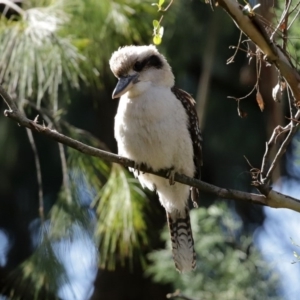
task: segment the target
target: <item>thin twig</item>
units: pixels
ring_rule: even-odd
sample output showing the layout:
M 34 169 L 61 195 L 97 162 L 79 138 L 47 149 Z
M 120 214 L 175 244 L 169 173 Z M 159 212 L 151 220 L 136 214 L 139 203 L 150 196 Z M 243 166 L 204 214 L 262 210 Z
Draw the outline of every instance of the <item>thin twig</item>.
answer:
M 287 126 L 283 127 L 278 126 L 274 130 L 270 139 L 266 144 L 266 149 L 265 153 L 263 157 L 261 171 L 261 183 L 266 185 L 269 181 L 272 173 L 277 164 L 284 153 L 285 153 L 288 146 L 296 132 L 298 128 L 299 123 L 297 122 L 300 117 L 300 111 L 298 110 L 294 117 L 288 118 L 291 122 Z M 270 167 L 268 171 L 266 166 L 270 152 L 270 147 L 275 143 L 279 135 L 288 131 L 289 132 L 286 138 L 277 152 Z M 292 104 L 290 103 L 290 112 L 292 116 Z M 288 94 L 289 101 L 291 103 L 290 94 Z
M 264 181 L 264 177 L 266 172 L 267 164 L 266 166 L 267 160 L 267 158 L 270 151 L 269 150 L 269 142 L 271 141 L 267 142 L 266 143 L 266 148 L 265 152 L 263 156 L 261 170 L 260 177 L 260 181 L 262 182 Z M 270 141 L 272 138 L 271 136 L 271 138 Z M 274 135 L 274 132 L 273 133 Z
M 288 125 L 285 127 L 277 126 L 273 131 L 273 132 L 268 142 L 266 142 L 266 149 L 265 153 L 263 157 L 261 171 L 261 175 L 264 176 L 267 174 L 267 168 L 266 164 L 268 161 L 269 157 L 271 153 L 271 148 L 276 142 L 279 135 L 286 132 L 290 130 L 290 126 Z M 266 177 L 262 177 L 260 181 L 264 183 Z
M 238 103 L 238 108 L 239 106 L 239 101 L 249 97 L 256 89 L 258 93 L 259 91 L 259 81 L 261 70 L 261 60 L 260 56 L 256 54 L 255 56 L 256 58 L 256 73 L 257 79 L 256 77 L 256 82 L 251 91 L 246 95 L 242 97 L 236 98 L 238 97 L 229 96 L 226 98 L 235 99 Z
M 300 1 L 294 6 L 296 7 L 293 7 L 289 13 L 290 16 L 298 7 L 300 5 Z
M 236 50 L 235 51 L 233 55 L 228 59 L 227 58 L 226 64 L 229 64 L 234 62 L 234 59 L 240 47 L 242 37 L 243 33 L 241 30 L 240 33 L 239 38 L 237 46 L 234 46 Z
M 257 54 L 248 49 L 244 49 L 240 47 L 239 49 L 237 46 L 230 46 L 229 49 L 236 49 L 245 53 L 247 53 L 247 55 L 252 57 L 257 55 Z M 244 42 L 243 40 L 242 44 Z M 228 61 L 230 58 L 227 60 Z
M 41 169 L 41 167 L 38 152 L 34 139 L 32 132 L 29 128 L 26 128 L 26 131 L 30 145 L 32 149 L 34 155 L 34 159 L 35 163 L 37 180 L 38 186 L 39 209 L 38 209 L 41 220 L 42 224 L 43 223 L 45 218 L 44 216 L 43 187 Z M 23 110 L 23 105 L 21 105 L 21 110 L 24 115 L 25 115 L 24 108 Z
M 41 108 L 39 108 L 34 104 L 30 101 L 26 99 L 23 99 L 22 101 L 24 105 L 24 106 L 28 106 L 32 108 L 38 112 L 41 117 L 41 119 L 44 119 L 47 123 L 47 125 L 50 129 L 53 125 L 52 117 L 53 119 L 53 117 L 48 110 Z
M 285 118 L 294 122 L 300 124 L 300 121 L 298 120 L 296 120 L 292 118 L 285 117 Z
M 69 178 L 68 169 L 67 165 L 65 152 L 63 144 L 59 143 L 58 142 L 60 156 L 62 168 L 63 183 L 64 189 L 66 193 L 66 198 L 68 203 L 71 204 L 72 200 L 72 198 L 70 184 Z
M 260 176 L 261 183 L 266 184 L 267 182 L 266 177 L 265 177 L 268 172 L 267 169 L 267 162 L 268 162 L 271 151 L 271 147 L 276 143 L 278 136 L 285 132 L 290 131 L 290 124 L 288 124 L 288 125 L 284 127 L 278 126 L 274 129 L 272 134 L 268 142 L 266 142 L 266 149 L 262 160 L 261 173 L 261 178 Z
M 300 12 L 300 9 L 299 9 L 290 23 L 287 29 L 288 31 L 292 25 L 297 18 Z M 299 1 L 298 6 L 300 3 Z
M 166 12 L 170 7 L 173 3 L 174 0 L 171 0 L 167 7 L 164 9 L 161 10 L 164 12 Z
M 258 180 L 258 176 L 261 174 L 261 170 L 252 166 L 252 165 L 246 156 L 244 154 L 244 157 L 246 161 L 251 168 L 250 170 L 251 178 L 253 179 L 252 184 L 256 186 L 259 184 L 257 184 Z
M 271 35 L 270 40 L 273 40 L 275 33 L 279 30 L 282 25 L 288 14 L 288 13 L 292 0 L 287 0 L 285 8 L 283 12 L 280 20 L 275 29 Z
M 67 203 L 71 204 L 72 200 L 71 188 L 70 185 L 68 169 L 66 156 L 65 152 L 64 145 L 60 143 L 58 143 L 60 157 L 62 169 L 63 185 L 64 189 L 66 193 L 66 197 Z M 56 120 L 54 120 L 54 125 L 56 130 L 57 129 L 61 131 L 61 128 L 59 122 Z
M 253 169 L 254 169 L 254 168 L 246 156 L 245 155 L 243 156 L 249 166 Z
M 244 99 L 250 96 L 256 89 L 256 85 L 254 85 L 254 86 L 250 92 L 246 95 L 242 97 L 227 96 L 228 99 L 233 99 L 237 101 L 243 100 Z
M 36 172 L 38 187 L 39 208 L 39 214 L 42 222 L 44 222 L 45 217 L 44 216 L 44 211 L 43 192 L 43 187 L 42 180 L 41 167 L 37 149 L 33 136 L 32 131 L 28 128 L 26 128 L 26 131 L 31 147 L 34 154 L 35 165 L 36 167 Z
M 287 84 L 287 94 L 289 106 L 290 114 L 291 125 L 294 126 L 293 115 L 293 110 L 292 99 L 290 98 L 292 98 L 289 87 Z
M 106 144 L 91 133 L 83 129 L 75 127 L 75 126 L 66 121 L 62 119 L 57 120 L 48 109 L 42 108 L 38 108 L 37 105 L 27 100 L 23 100 L 26 105 L 30 106 L 40 114 L 42 118 L 44 118 L 48 124 L 47 125 L 48 128 L 53 128 L 51 127 L 58 129 L 59 127 L 59 131 L 62 131 L 61 128 L 67 129 L 68 132 L 74 131 L 76 134 L 81 135 L 90 139 L 92 139 L 96 141 L 97 147 L 103 150 L 110 151 L 109 147 Z
M 261 59 L 261 53 L 258 49 L 257 47 L 257 50 L 260 55 L 257 55 L 256 58 L 256 76 L 257 76 L 256 80 L 256 84 L 255 85 L 258 92 L 259 90 L 259 81 L 261 73 L 261 64 L 262 66 Z
M 272 173 L 278 162 L 283 155 L 286 151 L 287 147 L 290 143 L 292 139 L 298 128 L 298 124 L 293 126 L 291 124 L 290 129 L 290 130 L 286 138 L 279 149 L 270 167 L 264 180 L 267 182 L 269 181 Z
M 158 24 L 160 27 L 160 25 L 162 21 L 164 16 L 162 14 L 159 20 Z
M 289 15 L 290 14 L 286 13 L 282 24 L 283 25 L 282 36 L 282 47 L 285 52 L 286 50 L 287 45 L 288 31 L 288 21 Z M 285 0 L 285 9 L 288 13 L 289 8 L 291 4 L 292 0 Z
M 3 4 L 11 9 L 12 9 L 16 12 L 22 16 L 22 14 L 23 16 L 25 11 L 19 6 L 11 1 L 7 0 L 0 0 L 0 3 Z
M 63 185 L 64 189 L 66 193 L 66 198 L 69 204 L 70 202 L 71 204 L 72 198 L 69 179 L 68 169 L 67 165 L 65 152 L 63 144 L 59 143 L 58 142 L 59 151 L 61 162 L 62 169 Z M 46 109 L 38 108 L 36 105 L 29 101 L 24 99 L 23 102 L 27 105 L 33 108 L 41 114 L 42 114 L 43 119 L 44 117 L 48 124 L 48 127 L 51 123 L 51 127 L 54 126 L 54 128 L 60 130 L 61 132 L 61 128 L 59 123 L 60 122 L 55 119 L 52 121 L 50 118 L 52 117 L 50 112 Z

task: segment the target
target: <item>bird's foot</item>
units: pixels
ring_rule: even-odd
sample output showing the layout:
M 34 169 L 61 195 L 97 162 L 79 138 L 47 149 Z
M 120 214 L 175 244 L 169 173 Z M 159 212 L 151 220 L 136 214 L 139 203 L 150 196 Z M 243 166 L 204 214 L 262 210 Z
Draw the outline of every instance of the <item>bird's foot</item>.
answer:
M 140 168 L 142 164 L 143 163 L 138 163 L 134 162 L 134 166 L 133 168 L 129 167 L 129 171 L 133 173 L 134 173 L 135 177 L 139 176 L 140 174 Z
M 169 179 L 169 184 L 171 185 L 175 185 L 175 173 L 176 173 L 174 169 L 172 168 L 168 171 L 167 175 Z
M 190 188 L 191 192 L 191 198 L 194 208 L 198 208 L 198 204 L 197 201 L 199 198 L 199 192 L 197 188 L 193 187 Z

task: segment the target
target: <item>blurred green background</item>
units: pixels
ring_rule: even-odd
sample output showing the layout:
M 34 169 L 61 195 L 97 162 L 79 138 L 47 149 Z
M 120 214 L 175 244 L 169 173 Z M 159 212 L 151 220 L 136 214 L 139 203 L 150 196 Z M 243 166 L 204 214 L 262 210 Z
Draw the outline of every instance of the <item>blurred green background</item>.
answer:
M 198 258 L 198 269 L 192 274 L 180 275 L 175 271 L 168 242 L 165 214 L 155 195 L 143 190 L 124 168 L 76 152 L 35 133 L 31 133 L 3 116 L 0 119 L 0 291 L 5 299 L 165 299 L 165 295 L 179 289 L 183 294 L 195 299 L 282 299 L 279 277 L 273 265 L 263 258 L 252 239 L 254 231 L 264 224 L 265 216 L 261 207 L 245 203 L 223 200 L 201 193 L 199 209 L 191 211 L 191 216 Z M 109 68 L 108 61 L 113 51 L 124 45 L 152 44 L 152 22 L 163 14 L 164 37 L 158 48 L 167 58 L 174 72 L 177 86 L 191 93 L 197 101 L 198 112 L 204 140 L 203 147 L 204 155 L 203 180 L 218 186 L 256 192 L 251 185 L 250 168 L 244 157 L 259 169 L 267 140 L 276 125 L 283 124 L 287 109 L 285 101 L 275 103 L 270 92 L 277 82 L 277 73 L 271 67 L 263 67 L 259 86 L 265 103 L 265 110 L 261 113 L 254 94 L 239 102 L 245 118 L 239 118 L 236 101 L 227 96 L 241 97 L 250 92 L 256 81 L 255 61 L 249 62 L 243 50 L 238 52 L 232 64 L 225 64 L 235 50 L 228 47 L 238 43 L 239 31 L 227 14 L 218 8 L 213 12 L 210 6 L 199 0 L 174 2 L 166 13 L 158 12 L 151 0 L 84 0 L 30 0 L 1 6 L 0 33 L 0 81 L 31 120 L 39 114 L 39 122 L 90 145 L 116 153 L 117 149 L 113 133 L 113 127 L 118 101 L 110 98 L 116 82 Z M 270 13 L 271 2 L 264 1 L 258 12 L 270 21 L 275 12 Z M 273 180 L 287 173 L 285 161 L 276 171 Z M 36 166 L 37 156 L 40 163 L 42 184 L 38 184 Z M 1 100 L 0 110 L 7 109 Z M 37 149 L 38 156 L 34 155 L 33 147 Z

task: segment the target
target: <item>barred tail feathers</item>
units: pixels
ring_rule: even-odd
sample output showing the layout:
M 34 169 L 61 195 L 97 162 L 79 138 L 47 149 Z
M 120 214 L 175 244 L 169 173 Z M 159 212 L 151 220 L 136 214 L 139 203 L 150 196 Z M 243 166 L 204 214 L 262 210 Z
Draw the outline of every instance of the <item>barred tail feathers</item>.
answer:
M 191 226 L 190 222 L 189 209 L 185 208 L 184 212 L 174 211 L 171 213 L 167 212 L 167 216 L 170 233 L 172 248 L 173 258 L 176 268 L 180 272 L 187 272 L 196 269 L 196 254 L 194 248 L 194 242 L 192 234 Z

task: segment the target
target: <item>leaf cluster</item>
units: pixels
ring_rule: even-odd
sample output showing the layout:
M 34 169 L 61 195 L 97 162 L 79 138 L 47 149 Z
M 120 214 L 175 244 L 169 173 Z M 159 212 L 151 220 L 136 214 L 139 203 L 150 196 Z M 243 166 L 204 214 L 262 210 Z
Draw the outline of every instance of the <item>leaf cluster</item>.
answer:
M 148 256 L 152 264 L 148 269 L 148 273 L 152 278 L 156 282 L 173 284 L 174 289 L 179 289 L 183 294 L 196 299 L 265 299 L 276 299 L 276 287 L 278 283 L 278 277 L 267 265 L 263 260 L 259 253 L 251 243 L 251 239 L 241 233 L 242 222 L 237 216 L 232 214 L 229 209 L 225 204 L 212 205 L 208 208 L 201 208 L 191 211 L 191 222 L 197 256 L 197 268 L 195 272 L 184 274 L 179 274 L 174 268 L 172 260 L 169 239 L 166 228 L 161 238 L 166 241 L 166 249 L 153 252 Z
M 63 1 L 43 1 L 50 2 L 48 6 L 33 7 L 29 0 L 20 16 L 9 19 L 2 17 L 0 20 L 0 66 L 1 70 L 0 75 L 0 80 L 4 85 L 9 93 L 20 103 L 25 99 L 29 99 L 35 102 L 39 108 L 42 100 L 55 111 L 58 109 L 58 94 L 60 87 L 67 92 L 67 87 L 78 88 L 80 80 L 85 80 L 85 76 L 81 71 L 79 66 L 80 62 L 84 60 L 83 56 L 73 44 L 72 39 L 70 35 L 62 35 L 61 30 L 69 20 L 68 15 L 63 9 L 64 5 Z
M 146 234 L 147 223 L 146 225 L 145 208 L 147 203 L 145 194 L 141 189 L 138 182 L 134 179 L 130 178 L 128 172 L 118 165 L 113 164 L 110 175 L 107 182 L 101 190 L 97 197 L 97 205 L 96 209 L 99 219 L 96 226 L 96 230 L 95 234 L 100 238 L 100 251 L 101 267 L 107 266 L 110 269 L 114 269 L 116 262 L 116 253 L 118 253 L 119 259 L 123 265 L 125 262 L 124 258 L 132 258 L 134 253 L 139 256 L 143 260 L 142 252 L 135 250 L 144 248 L 149 243 Z
M 151 20 L 151 5 L 140 0 L 89 0 L 85 1 L 75 0 L 30 0 L 24 2 L 19 14 L 9 19 L 4 16 L 0 17 L 0 79 L 7 90 L 21 107 L 29 103 L 35 112 L 44 113 L 48 124 L 55 129 L 69 132 L 70 136 L 102 149 L 103 143 L 90 134 L 63 121 L 63 117 L 66 112 L 66 106 L 70 101 L 70 91 L 91 83 L 99 84 L 108 75 L 108 60 L 112 52 L 121 45 L 146 42 L 145 33 L 149 31 L 147 19 Z M 68 245 L 78 236 L 77 228 L 81 228 L 81 235 L 91 236 L 99 249 L 101 266 L 112 268 L 119 262 L 132 259 L 133 254 L 142 257 L 141 253 L 147 244 L 145 211 L 146 197 L 135 180 L 122 168 L 68 149 L 65 155 L 64 150 L 60 154 L 64 181 L 57 200 L 46 217 L 44 225 L 40 225 L 41 233 L 34 233 L 34 237 L 41 236 L 36 251 L 20 266 L 13 273 L 11 281 L 16 286 L 30 286 L 33 299 L 46 299 L 41 293 L 43 289 L 55 295 L 67 277 L 64 267 L 54 249 L 57 243 Z M 11 299 L 17 299 L 21 295 L 16 292 Z M 141 18 L 146 21 L 140 22 Z

